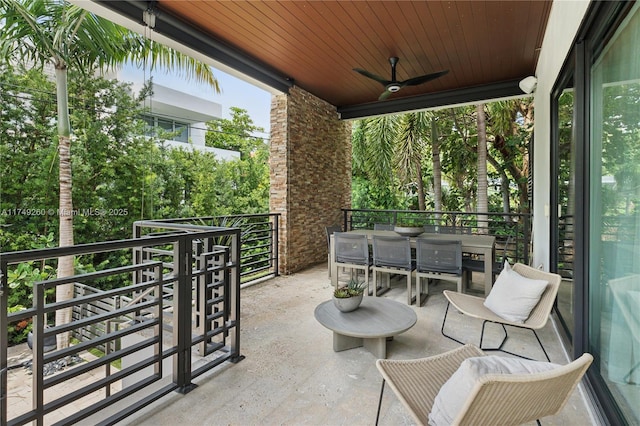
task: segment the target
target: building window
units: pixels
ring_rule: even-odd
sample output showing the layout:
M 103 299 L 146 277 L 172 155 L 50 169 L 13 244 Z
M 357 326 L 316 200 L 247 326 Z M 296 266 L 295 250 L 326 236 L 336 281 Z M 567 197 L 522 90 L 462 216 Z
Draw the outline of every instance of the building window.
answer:
M 173 119 L 147 115 L 143 115 L 142 119 L 144 120 L 146 124 L 145 135 L 152 137 L 156 137 L 168 140 L 189 143 L 189 124 L 172 120 Z

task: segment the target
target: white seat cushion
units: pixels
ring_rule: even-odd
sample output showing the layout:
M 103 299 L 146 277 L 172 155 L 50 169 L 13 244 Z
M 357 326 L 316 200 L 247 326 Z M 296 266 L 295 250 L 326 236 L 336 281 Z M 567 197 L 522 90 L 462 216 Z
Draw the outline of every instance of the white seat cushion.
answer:
M 538 280 L 527 278 L 519 274 L 512 269 L 508 262 L 505 261 L 504 267 L 491 290 L 484 303 L 486 307 L 505 320 L 517 323 L 523 323 L 529 316 L 532 309 L 536 306 L 539 301 L 541 296 L 549 283 L 544 280 Z
M 515 358 L 511 358 L 491 355 L 487 356 L 469 358 L 463 361 L 457 370 L 441 388 L 435 399 L 429 418 L 429 425 L 438 426 L 451 425 L 463 407 L 478 378 L 487 374 L 521 374 L 543 372 L 559 367 L 559 364 Z

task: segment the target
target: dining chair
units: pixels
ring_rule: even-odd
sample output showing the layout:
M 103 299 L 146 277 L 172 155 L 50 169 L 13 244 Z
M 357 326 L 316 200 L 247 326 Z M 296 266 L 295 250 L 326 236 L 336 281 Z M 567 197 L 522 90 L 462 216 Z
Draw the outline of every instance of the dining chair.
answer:
M 325 226 L 325 230 L 327 243 L 327 247 L 328 267 L 328 277 L 331 278 L 331 260 L 330 255 L 331 257 L 330 248 L 330 241 L 331 235 L 332 235 L 336 232 L 341 232 L 342 229 L 340 225 L 332 225 L 330 226 Z
M 455 226 L 441 225 L 437 227 L 437 232 L 443 234 L 455 234 L 458 232 L 457 231 Z
M 416 241 L 416 294 L 417 306 L 421 306 L 421 294 L 424 287 L 424 294 L 428 295 L 428 281 L 431 279 L 448 280 L 456 282 L 458 292 L 462 292 L 462 243 L 458 240 L 440 240 L 424 238 L 418 238 Z M 423 280 L 427 278 L 427 283 L 423 288 Z
M 394 230 L 394 226 L 393 224 L 381 223 L 375 223 L 374 226 L 374 230 Z
M 436 225 L 432 224 L 426 224 L 423 226 L 425 234 L 426 233 L 437 233 L 437 229 Z
M 410 238 L 401 236 L 383 236 L 373 235 L 373 273 L 374 295 L 377 295 L 378 289 L 377 281 L 380 273 L 387 273 L 386 287 L 390 288 L 390 274 L 397 274 L 406 276 L 407 282 L 407 295 L 408 305 L 412 304 L 412 274 L 415 268 L 415 263 L 412 259 L 411 253 Z
M 353 278 L 353 270 L 357 271 L 362 270 L 364 273 L 365 283 L 367 287 L 367 296 L 369 293 L 369 273 L 372 265 L 371 258 L 369 254 L 369 244 L 366 234 L 359 234 L 343 232 L 333 232 L 336 272 L 340 266 L 350 270 L 350 277 Z M 336 283 L 339 281 L 336 278 Z
M 485 268 L 484 259 L 476 256 L 463 256 L 462 264 L 463 276 L 463 284 L 464 288 L 469 288 L 473 272 L 483 272 L 484 274 Z M 492 281 L 495 281 L 495 279 L 501 272 L 504 266 L 504 262 L 508 260 L 507 253 L 512 244 L 513 236 L 508 236 L 503 245 L 501 255 L 494 260 L 492 269 L 493 273 Z

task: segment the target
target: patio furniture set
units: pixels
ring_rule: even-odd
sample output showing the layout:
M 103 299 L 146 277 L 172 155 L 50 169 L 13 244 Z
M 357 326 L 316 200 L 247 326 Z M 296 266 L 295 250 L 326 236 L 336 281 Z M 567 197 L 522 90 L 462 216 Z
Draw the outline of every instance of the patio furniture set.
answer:
M 402 236 L 391 230 L 368 229 L 345 232 L 334 232 L 328 236 L 329 248 L 329 267 L 332 284 L 337 287 L 339 267 L 362 270 L 365 274 L 365 282 L 368 282 L 369 269 L 374 273 L 374 284 L 377 284 L 377 273 L 403 274 L 410 277 L 410 272 L 438 274 L 441 280 L 451 276 L 457 281 L 460 276 L 466 286 L 469 277 L 463 276 L 462 262 L 451 255 L 437 259 L 432 258 L 435 252 L 440 253 L 445 249 L 451 254 L 458 252 L 471 256 L 478 256 L 482 259 L 479 264 L 483 264 L 484 278 L 484 294 L 488 295 L 493 285 L 495 237 L 487 235 L 437 233 L 426 232 L 414 237 Z M 416 250 L 419 242 L 424 250 L 432 250 L 430 254 L 413 259 L 411 251 Z M 411 296 L 411 280 L 408 280 L 408 297 Z M 439 245 L 436 250 L 426 244 Z
M 377 357 L 376 365 L 383 378 L 376 423 L 379 417 L 385 383 L 391 388 L 418 424 L 519 424 L 559 413 L 593 360 L 589 353 L 564 366 L 552 363 L 536 332 L 547 324 L 561 280 L 561 276 L 517 263 L 512 266 L 506 261 L 494 284 L 494 237 L 480 235 L 460 235 L 424 233 L 416 237 L 402 237 L 389 230 L 377 229 L 328 233 L 330 275 L 332 284 L 337 287 L 339 267 L 362 272 L 368 286 L 370 270 L 373 275 L 373 288 L 368 288 L 360 308 L 348 313 L 338 311 L 329 299 L 315 309 L 315 317 L 324 326 L 333 331 L 333 349 L 339 351 L 363 346 Z M 416 309 L 422 306 L 422 295 L 428 294 L 428 282 L 435 279 L 455 280 L 457 291 L 443 290 L 447 305 L 441 328 L 442 335 L 461 344 L 461 348 L 428 358 L 409 360 L 386 360 L 386 345 L 388 340 L 412 327 L 416 322 L 416 314 L 411 305 L 414 300 Z M 478 346 L 466 343 L 444 331 L 451 305 L 466 316 L 482 320 L 482 329 Z M 532 331 L 547 361 L 540 361 L 503 349 L 508 336 L 506 326 Z M 482 255 L 485 277 L 484 297 L 468 294 L 462 270 L 463 251 Z M 389 288 L 390 274 L 405 275 L 407 282 L 407 305 L 379 296 Z M 496 323 L 502 328 L 504 335 L 498 347 L 483 347 L 486 323 Z M 488 350 L 505 352 L 518 358 L 485 355 Z M 387 274 L 386 284 L 378 285 L 378 274 Z M 416 273 L 415 298 L 412 293 L 412 276 Z

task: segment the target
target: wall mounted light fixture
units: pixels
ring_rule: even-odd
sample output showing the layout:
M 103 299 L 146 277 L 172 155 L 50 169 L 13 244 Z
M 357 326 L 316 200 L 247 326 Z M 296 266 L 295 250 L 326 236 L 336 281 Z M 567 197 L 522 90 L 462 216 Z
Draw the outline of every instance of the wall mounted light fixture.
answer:
M 532 93 L 535 89 L 537 84 L 537 78 L 534 76 L 528 76 L 520 81 L 519 84 L 520 89 L 525 93 L 528 94 Z

